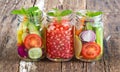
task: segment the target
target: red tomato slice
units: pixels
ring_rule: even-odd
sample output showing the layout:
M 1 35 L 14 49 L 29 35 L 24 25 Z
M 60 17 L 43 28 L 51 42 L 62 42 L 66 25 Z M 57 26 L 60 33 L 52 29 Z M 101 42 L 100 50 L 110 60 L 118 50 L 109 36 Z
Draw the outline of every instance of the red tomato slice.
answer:
M 92 42 L 91 42 L 84 44 L 82 48 L 82 53 L 81 51 L 83 58 L 88 59 L 94 59 L 100 54 L 101 50 L 100 46 L 96 43 Z
M 41 36 L 39 36 L 35 34 L 30 34 L 25 38 L 24 43 L 26 48 L 29 49 L 33 47 L 41 47 L 42 45 L 42 41 L 40 37 Z

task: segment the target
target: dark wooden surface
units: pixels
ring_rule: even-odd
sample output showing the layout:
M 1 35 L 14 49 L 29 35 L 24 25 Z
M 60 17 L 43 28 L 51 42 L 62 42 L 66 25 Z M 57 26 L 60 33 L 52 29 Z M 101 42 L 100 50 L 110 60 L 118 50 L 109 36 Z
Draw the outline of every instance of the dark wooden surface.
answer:
M 120 5 L 120 0 L 63 0 L 63 7 L 60 8 L 67 9 L 73 9 L 74 11 L 82 9 L 99 10 L 103 11 L 104 13 L 103 17 L 104 27 L 104 54 L 103 58 L 99 61 L 94 62 L 90 63 L 82 62 L 78 60 L 75 59 L 75 58 L 68 62 L 62 62 L 56 63 L 58 62 L 52 62 L 47 59 L 45 59 L 39 62 L 27 62 L 23 61 L 18 58 L 16 48 L 17 48 L 16 43 L 16 37 L 17 21 L 16 16 L 9 13 L 14 9 L 19 9 L 22 7 L 27 7 L 25 8 L 32 6 L 37 2 L 40 0 L 0 0 L 0 72 L 120 72 L 120 11 L 119 13 L 120 8 L 119 3 Z M 58 7 L 59 8 L 60 1 L 58 0 L 44 0 L 45 2 L 45 9 L 43 10 L 47 11 L 51 9 L 52 8 Z

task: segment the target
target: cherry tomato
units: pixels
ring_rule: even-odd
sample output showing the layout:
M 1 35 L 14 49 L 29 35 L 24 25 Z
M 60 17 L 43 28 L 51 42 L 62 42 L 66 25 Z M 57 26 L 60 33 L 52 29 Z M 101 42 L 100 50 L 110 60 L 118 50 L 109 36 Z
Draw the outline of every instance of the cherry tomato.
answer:
M 93 42 L 88 42 L 90 43 L 83 44 L 82 50 L 81 54 L 82 53 L 83 58 L 88 59 L 95 59 L 98 55 L 99 57 L 100 51 L 101 53 L 101 48 L 100 47 L 97 43 Z
M 41 36 L 39 36 L 35 34 L 30 34 L 27 36 L 26 37 L 24 41 L 25 47 L 28 49 L 35 47 L 41 47 L 42 45 L 42 41 L 40 37 Z

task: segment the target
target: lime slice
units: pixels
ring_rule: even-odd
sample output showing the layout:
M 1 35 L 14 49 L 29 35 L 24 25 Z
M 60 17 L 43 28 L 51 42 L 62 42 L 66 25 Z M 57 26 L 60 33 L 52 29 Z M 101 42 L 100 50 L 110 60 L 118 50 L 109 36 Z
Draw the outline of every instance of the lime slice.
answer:
M 79 60 L 81 50 L 82 48 L 82 43 L 80 39 L 76 34 L 75 37 L 75 46 L 74 44 L 75 48 L 75 54 L 76 58 L 78 58 Z
M 28 52 L 29 58 L 33 59 L 37 59 L 41 57 L 42 56 L 42 52 L 41 48 L 31 48 L 31 50 L 30 48 Z

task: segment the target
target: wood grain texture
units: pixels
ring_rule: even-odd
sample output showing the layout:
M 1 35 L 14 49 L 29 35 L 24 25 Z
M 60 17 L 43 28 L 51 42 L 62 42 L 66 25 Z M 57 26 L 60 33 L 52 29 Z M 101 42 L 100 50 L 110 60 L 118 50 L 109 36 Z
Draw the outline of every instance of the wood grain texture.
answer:
M 87 4 L 86 4 L 88 9 L 93 10 L 100 10 L 106 12 L 119 12 L 120 8 L 120 4 L 119 6 L 120 2 L 120 0 L 87 0 Z
M 1 9 L 0 14 L 0 72 L 18 72 L 19 70 L 19 61 L 20 61 L 18 57 L 17 51 L 16 40 L 16 36 L 17 24 L 17 20 L 15 15 L 11 15 L 11 11 L 14 9 L 20 9 L 22 6 L 27 7 L 31 5 L 32 6 L 33 6 L 32 2 L 29 0 L 2 0 L 4 1 L 0 1 L 0 11 Z
M 108 50 L 110 59 L 109 60 L 109 65 L 110 69 L 109 67 L 110 71 L 111 72 L 119 72 L 120 70 L 120 32 L 118 28 L 119 26 L 120 28 L 120 23 L 119 25 L 120 21 L 119 19 L 120 17 L 120 13 L 112 13 L 108 14 L 107 18 L 108 16 L 108 21 L 110 22 L 108 22 L 110 26 L 110 30 L 111 36 L 110 40 L 108 41 L 109 49 Z

